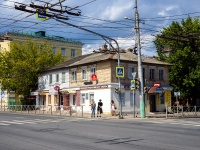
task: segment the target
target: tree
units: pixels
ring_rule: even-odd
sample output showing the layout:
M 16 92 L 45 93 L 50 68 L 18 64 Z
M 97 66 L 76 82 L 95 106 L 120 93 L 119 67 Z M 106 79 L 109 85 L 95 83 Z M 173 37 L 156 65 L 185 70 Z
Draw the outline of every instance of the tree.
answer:
M 40 71 L 44 69 L 55 65 L 65 60 L 64 59 L 61 55 L 61 52 L 55 55 L 53 54 L 51 44 L 46 41 L 44 41 L 39 43 L 28 39 L 24 42 L 20 41 L 12 41 L 10 45 L 10 51 L 5 51 L 1 53 L 0 54 L 0 77 L 2 84 L 2 89 L 5 89 L 9 91 L 15 91 L 17 94 L 24 95 L 25 98 L 29 96 L 30 95 L 30 91 L 32 91 L 36 90 L 38 85 L 37 84 Z
M 160 60 L 168 62 L 172 64 L 172 67 L 170 68 L 169 79 L 170 84 L 174 87 L 174 91 L 180 91 L 183 97 L 194 98 L 200 98 L 200 94 L 199 96 L 200 90 L 200 54 L 200 41 L 199 37 L 200 33 L 200 22 L 198 18 L 192 19 L 190 16 L 186 19 L 181 21 L 181 23 L 177 22 L 174 21 L 169 27 L 165 28 L 162 29 L 164 30 L 160 33 L 162 34 L 157 35 L 155 40 L 154 41 L 155 44 L 157 49 L 159 58 Z M 168 53 L 165 52 L 166 48 L 168 51 Z

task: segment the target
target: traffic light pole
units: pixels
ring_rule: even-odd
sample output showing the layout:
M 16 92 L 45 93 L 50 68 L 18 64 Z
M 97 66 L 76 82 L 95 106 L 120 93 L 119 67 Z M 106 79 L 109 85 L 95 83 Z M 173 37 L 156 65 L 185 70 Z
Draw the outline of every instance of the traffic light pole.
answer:
M 139 22 L 139 15 L 137 5 L 137 0 L 135 0 L 135 9 L 136 7 L 135 16 L 135 26 L 137 38 L 137 44 L 138 60 L 138 77 L 140 81 L 139 95 L 140 105 L 140 114 L 141 118 L 145 118 L 146 117 L 145 112 L 145 107 L 144 94 L 143 90 L 144 90 L 143 80 L 142 67 L 141 54 L 140 41 L 140 37 Z

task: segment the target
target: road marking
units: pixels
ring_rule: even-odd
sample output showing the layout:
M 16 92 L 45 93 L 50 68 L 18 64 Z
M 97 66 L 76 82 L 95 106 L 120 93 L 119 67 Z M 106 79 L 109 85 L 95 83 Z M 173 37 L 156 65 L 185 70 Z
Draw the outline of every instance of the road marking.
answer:
M 12 120 L 12 121 L 17 122 L 21 123 L 19 122 L 23 123 L 32 124 L 36 124 L 36 123 L 24 120 L 24 121 L 17 120 Z
M 9 121 L 0 121 L 1 122 L 5 123 L 4 122 L 6 123 L 13 124 L 24 124 L 22 123 Z
M 0 125 L 5 126 L 9 125 L 11 124 L 0 123 Z

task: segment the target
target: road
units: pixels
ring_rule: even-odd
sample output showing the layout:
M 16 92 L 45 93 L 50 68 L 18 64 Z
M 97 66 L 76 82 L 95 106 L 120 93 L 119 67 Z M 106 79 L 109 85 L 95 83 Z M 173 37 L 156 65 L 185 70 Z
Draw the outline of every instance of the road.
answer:
M 199 150 L 200 144 L 200 118 L 186 119 L 127 119 L 93 118 L 74 118 L 58 116 L 49 116 L 8 113 L 0 112 L 0 150 Z

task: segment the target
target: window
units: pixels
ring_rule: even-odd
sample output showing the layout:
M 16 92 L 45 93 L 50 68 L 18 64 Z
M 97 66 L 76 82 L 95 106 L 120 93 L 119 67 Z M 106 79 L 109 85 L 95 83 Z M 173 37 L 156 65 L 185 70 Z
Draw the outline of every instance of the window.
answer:
M 92 66 L 91 69 L 91 75 L 94 74 L 96 74 L 96 67 Z
M 76 95 L 73 95 L 73 97 L 72 104 L 75 105 L 76 105 Z
M 59 82 L 59 74 L 56 74 L 56 82 Z
M 62 83 L 65 83 L 65 72 L 62 72 Z
M 50 74 L 49 77 L 49 84 L 53 83 L 52 82 L 52 74 Z
M 159 80 L 164 80 L 163 75 L 164 72 L 163 69 L 159 69 Z
M 65 48 L 61 48 L 61 52 L 62 56 L 66 56 L 66 49 Z
M 154 78 L 154 74 L 155 70 L 154 69 L 150 69 L 149 79 L 152 80 L 154 80 L 155 76 Z
M 73 49 L 71 49 L 71 57 L 74 58 L 75 56 L 75 50 Z
M 77 80 L 77 77 L 76 70 L 73 70 L 72 73 L 72 80 L 73 82 Z
M 48 95 L 48 104 L 51 104 L 51 95 Z
M 132 73 L 134 73 L 135 69 L 135 67 L 133 67 L 129 66 L 128 69 L 128 77 L 129 79 L 133 79 Z
M 87 80 L 87 68 L 83 68 L 82 71 L 82 80 Z
M 54 55 L 55 53 L 56 55 L 56 48 L 54 46 L 52 50 Z
M 82 94 L 81 96 L 82 100 L 82 104 L 85 104 L 85 98 L 86 100 L 85 95 L 86 94 Z

